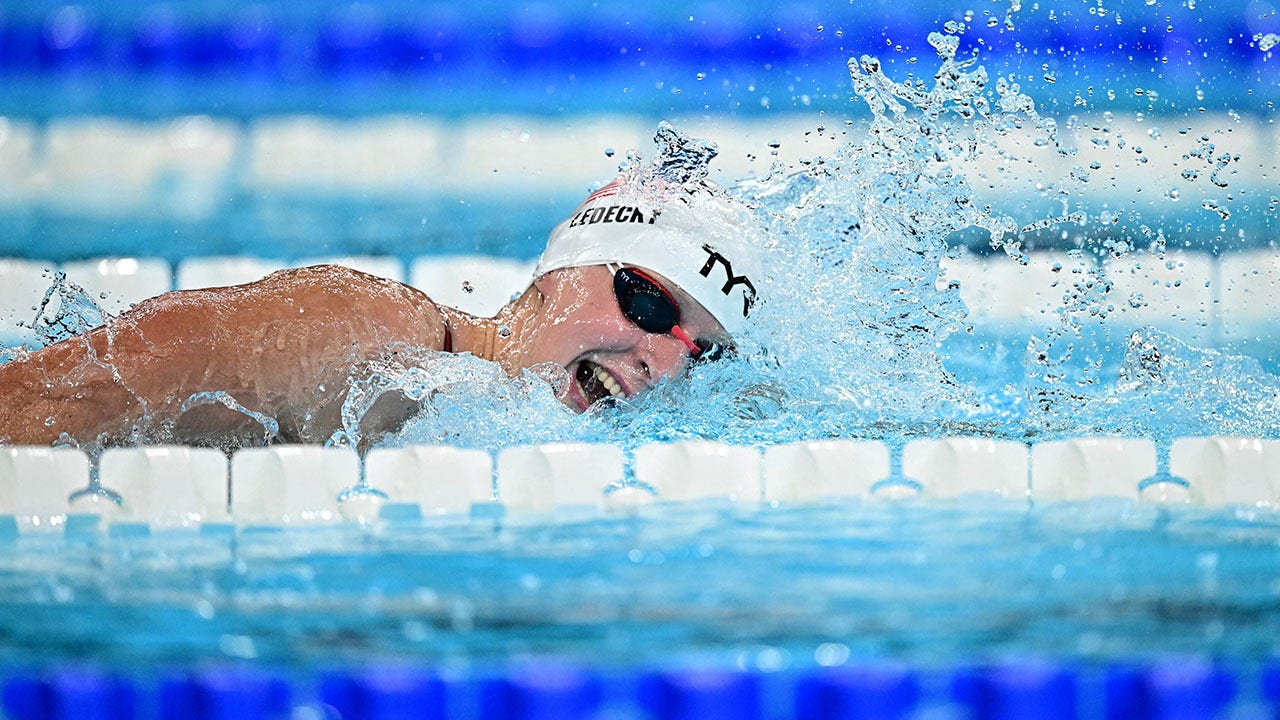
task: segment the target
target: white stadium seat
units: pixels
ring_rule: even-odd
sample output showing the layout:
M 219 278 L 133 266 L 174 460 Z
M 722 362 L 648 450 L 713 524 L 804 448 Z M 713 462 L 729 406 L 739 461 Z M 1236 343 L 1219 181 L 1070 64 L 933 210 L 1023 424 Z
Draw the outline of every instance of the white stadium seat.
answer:
M 18 327 L 19 323 L 29 326 L 35 317 L 37 307 L 52 284 L 52 271 L 55 265 L 49 262 L 8 258 L 0 258 L 0 344 L 17 344 L 22 341 L 32 339 L 32 331 L 27 327 Z
M 253 282 L 285 266 L 283 262 L 243 256 L 211 256 L 185 259 L 178 264 L 176 289 L 182 290 L 231 286 Z
M 516 294 L 524 291 L 530 285 L 533 263 L 516 260 L 475 256 L 429 256 L 416 259 L 412 264 L 410 272 L 410 284 L 424 292 L 437 302 L 483 317 L 492 317 Z
M 1171 332 L 1186 341 L 1208 342 L 1216 313 L 1211 281 L 1214 273 L 1213 260 L 1205 253 L 1171 252 L 1162 257 L 1146 254 L 1130 254 L 1109 261 L 1104 267 L 1106 277 L 1113 282 L 1112 293 L 1114 309 L 1107 322 L 1131 325 L 1152 325 Z
M 91 298 L 106 311 L 114 315 L 145 299 L 164 293 L 172 289 L 172 272 L 168 263 L 163 260 L 154 258 L 103 258 L 65 263 L 61 266 L 70 281 L 82 287 L 89 292 Z

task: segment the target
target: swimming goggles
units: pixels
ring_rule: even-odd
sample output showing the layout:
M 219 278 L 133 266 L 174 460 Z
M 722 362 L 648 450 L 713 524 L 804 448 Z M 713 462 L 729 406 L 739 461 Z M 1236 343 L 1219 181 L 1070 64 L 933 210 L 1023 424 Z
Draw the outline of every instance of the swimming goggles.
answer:
M 619 267 L 614 274 L 614 290 L 621 311 L 628 320 L 646 332 L 657 334 L 669 334 L 680 340 L 690 351 L 692 357 L 701 362 L 719 359 L 729 349 L 723 345 L 702 339 L 694 340 L 679 326 L 680 314 L 678 305 L 674 297 L 661 283 L 642 271 L 629 267 Z

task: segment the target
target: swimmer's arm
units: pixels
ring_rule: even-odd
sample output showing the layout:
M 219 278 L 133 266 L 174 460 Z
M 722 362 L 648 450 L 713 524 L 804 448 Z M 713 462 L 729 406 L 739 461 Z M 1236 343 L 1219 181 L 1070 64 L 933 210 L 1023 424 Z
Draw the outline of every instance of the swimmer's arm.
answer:
M 404 285 L 336 266 L 321 266 L 278 272 L 259 281 L 238 287 L 172 292 L 141 303 L 105 327 L 31 353 L 29 357 L 0 366 L 0 438 L 9 443 L 49 444 L 63 431 L 83 443 L 129 431 L 131 425 L 145 419 L 150 424 L 179 421 L 181 404 L 197 392 L 224 390 L 248 409 L 278 418 L 285 436 L 309 423 L 317 436 L 338 428 L 331 404 L 342 395 L 352 369 L 399 346 L 441 349 L 444 341 L 444 322 L 439 310 L 425 295 Z M 243 415 L 215 408 L 183 418 L 195 435 L 232 432 L 253 422 Z M 312 413 L 332 415 L 317 419 Z

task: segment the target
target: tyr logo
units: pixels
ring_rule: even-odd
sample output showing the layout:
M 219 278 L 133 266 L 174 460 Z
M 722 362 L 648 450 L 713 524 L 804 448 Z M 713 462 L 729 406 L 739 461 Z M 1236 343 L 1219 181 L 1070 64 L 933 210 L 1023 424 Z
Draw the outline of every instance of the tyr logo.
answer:
M 727 296 L 735 286 L 740 284 L 745 286 L 744 295 L 743 316 L 746 317 L 756 300 L 757 292 L 752 283 L 745 275 L 741 276 L 734 275 L 730 261 L 708 245 L 703 245 L 703 249 L 707 252 L 709 257 L 699 272 L 704 277 L 708 277 L 717 263 L 722 265 L 726 274 L 726 281 L 720 290 Z

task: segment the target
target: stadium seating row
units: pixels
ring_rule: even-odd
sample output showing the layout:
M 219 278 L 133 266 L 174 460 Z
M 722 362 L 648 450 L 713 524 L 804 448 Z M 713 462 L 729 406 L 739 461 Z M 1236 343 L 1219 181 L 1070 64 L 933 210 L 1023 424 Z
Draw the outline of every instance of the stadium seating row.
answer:
M 40 124 L 19 118 L 0 118 L 0 207 L 28 205 L 108 217 L 139 214 L 191 221 L 209 217 L 241 194 L 300 193 L 417 198 L 483 191 L 529 196 L 574 192 L 610 178 L 629 149 L 650 154 L 656 121 L 652 115 L 593 114 L 551 118 L 523 115 L 487 116 L 460 121 L 425 115 L 384 115 L 350 118 L 303 115 L 269 115 L 242 122 L 199 114 L 145 121 L 116 117 L 62 117 Z M 998 209 L 1010 200 L 1039 198 L 1038 187 L 1059 187 L 1075 196 L 1091 194 L 1141 201 L 1135 208 L 1164 212 L 1182 209 L 1213 219 L 1201 202 L 1225 203 L 1224 189 L 1257 188 L 1266 192 L 1258 202 L 1265 205 L 1280 152 L 1279 129 L 1262 123 L 1243 123 L 1229 116 L 1205 115 L 1141 118 L 1077 118 L 1057 131 L 1064 154 L 1029 127 L 990 135 L 975 157 L 960 160 L 980 199 L 994 201 Z M 662 115 L 683 132 L 717 142 L 720 150 L 712 176 L 723 183 L 769 172 L 775 150 L 785 163 L 830 156 L 850 139 L 861 139 L 866 124 L 804 109 L 760 118 L 683 114 Z
M 1206 253 L 1172 252 L 1162 256 L 1134 253 L 1095 266 L 1088 257 L 1055 252 L 1034 252 L 1025 266 L 1003 256 L 963 256 L 944 260 L 939 287 L 955 283 L 974 321 L 1040 327 L 1056 324 L 1059 312 L 1071 312 L 1084 319 L 1105 315 L 1109 324 L 1126 327 L 1154 325 L 1200 345 L 1255 337 L 1273 321 L 1273 308 L 1280 303 L 1280 254 L 1265 249 L 1214 256 Z M 423 256 L 412 261 L 407 268 L 396 257 L 305 257 L 288 261 L 241 257 L 199 257 L 181 261 L 176 269 L 156 258 L 106 258 L 65 263 L 0 258 L 0 341 L 22 339 L 21 323 L 30 323 L 58 268 L 113 315 L 141 300 L 169 290 L 231 285 L 252 281 L 280 268 L 331 262 L 412 284 L 440 302 L 488 317 L 529 284 L 532 262 L 480 256 Z M 1100 291 L 1100 279 L 1110 284 L 1105 294 Z

